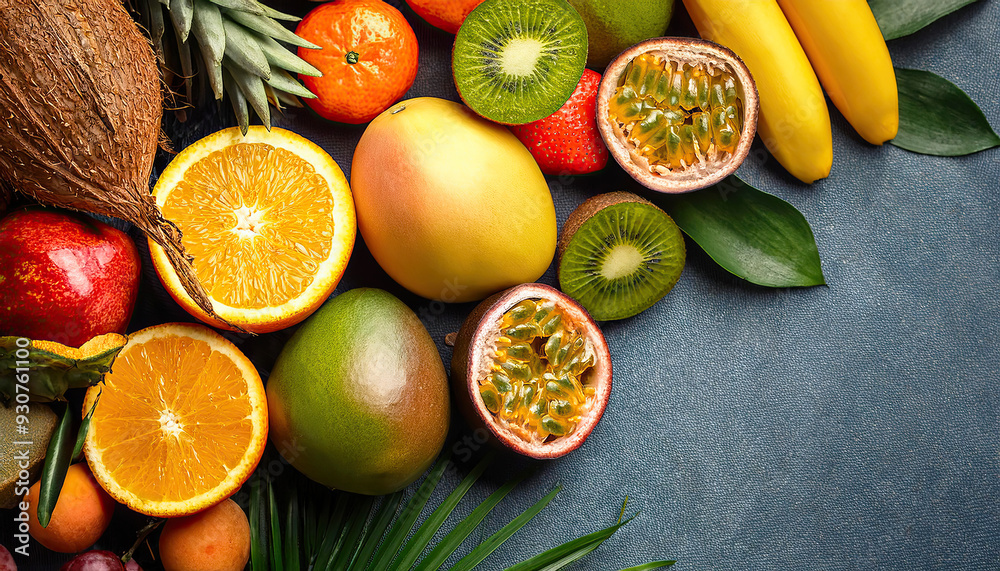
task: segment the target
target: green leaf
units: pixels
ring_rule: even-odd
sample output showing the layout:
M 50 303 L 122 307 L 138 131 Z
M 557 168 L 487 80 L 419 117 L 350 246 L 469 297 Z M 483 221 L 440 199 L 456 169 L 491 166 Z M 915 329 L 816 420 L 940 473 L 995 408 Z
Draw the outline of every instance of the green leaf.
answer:
M 282 543 L 281 538 L 279 510 L 278 509 L 273 487 L 268 480 L 267 487 L 271 540 L 271 544 L 270 557 L 272 569 L 283 569 Z
M 492 451 L 478 463 L 453 491 L 433 512 L 406 543 L 401 550 L 394 565 L 396 569 L 409 569 L 416 561 L 444 522 L 494 459 L 495 455 Z
M 523 527 L 551 502 L 561 490 L 561 486 L 556 486 L 553 490 L 498 531 L 485 540 L 471 552 L 455 564 L 449 571 L 471 571 L 480 563 L 515 533 Z
M 457 549 L 461 544 L 480 524 L 493 509 L 501 501 L 526 477 L 526 473 L 508 481 L 485 500 L 471 513 L 452 529 L 419 564 L 414 571 L 436 571 Z
M 265 512 L 263 508 L 264 500 L 264 479 L 258 476 L 254 478 L 250 485 L 250 493 L 249 518 L 251 537 L 251 571 L 266 571 L 269 567 L 267 557 L 267 552 L 264 546 L 267 541 L 267 522 Z
M 365 496 L 355 504 L 348 522 L 343 526 L 344 532 L 339 551 L 329 568 L 337 570 L 347 569 L 355 558 L 362 545 L 365 529 L 375 503 L 375 497 Z
M 647 570 L 663 568 L 672 566 L 677 561 L 673 560 L 666 560 L 664 561 L 660 561 L 652 562 L 623 569 L 620 571 L 647 571 Z
M 771 287 L 813 286 L 825 284 L 818 252 L 812 230 L 803 215 L 790 204 L 773 195 L 757 190 L 733 175 L 718 184 L 692 193 L 657 198 L 681 229 L 724 269 L 755 284 Z
M 300 525 L 298 493 L 296 487 L 290 488 L 290 495 L 288 503 L 284 542 L 284 565 L 285 569 L 294 570 L 300 569 L 299 557 L 300 551 Z
M 870 6 L 885 39 L 890 40 L 909 35 L 921 29 L 940 18 L 976 1 L 977 0 L 868 0 Z
M 103 389 L 100 389 L 90 409 L 81 422 L 71 457 L 74 461 L 78 461 L 82 460 L 83 454 L 83 446 L 84 446 L 93 414 L 100 399 Z
M 72 436 L 73 423 L 71 407 L 66 406 L 60 421 L 49 442 L 40 481 L 40 487 L 37 511 L 37 518 L 42 527 L 47 527 L 56 504 L 72 459 L 75 440 Z
M 437 461 L 414 495 L 407 503 L 399 517 L 391 527 L 368 568 L 371 571 L 387 571 L 390 567 L 403 542 L 412 529 L 414 524 L 433 492 L 450 462 L 450 453 L 445 452 Z
M 632 517 L 609 527 L 567 542 L 548 550 L 525 561 L 506 569 L 506 571 L 555 571 L 579 560 L 593 551 L 609 538 L 619 529 L 630 522 Z
M 362 540 L 362 544 L 350 569 L 364 569 L 370 560 L 378 545 L 395 517 L 404 494 L 400 491 L 383 498 L 381 503 L 370 525 L 366 530 Z
M 931 72 L 918 70 L 895 68 L 899 96 L 899 132 L 891 142 L 895 146 L 917 153 L 942 156 L 957 156 L 969 154 L 1000 145 L 1000 138 L 992 129 L 980 108 L 959 88 L 947 80 Z

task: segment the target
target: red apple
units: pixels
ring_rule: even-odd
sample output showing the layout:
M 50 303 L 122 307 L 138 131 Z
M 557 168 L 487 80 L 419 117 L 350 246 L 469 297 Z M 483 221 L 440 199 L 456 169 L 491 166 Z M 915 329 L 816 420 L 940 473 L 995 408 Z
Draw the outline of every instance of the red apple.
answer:
M 124 232 L 81 214 L 43 209 L 17 210 L 0 221 L 0 335 L 16 335 L 38 340 L 47 340 L 78 347 L 96 335 L 113 332 L 125 333 L 136 301 L 141 265 L 136 246 Z

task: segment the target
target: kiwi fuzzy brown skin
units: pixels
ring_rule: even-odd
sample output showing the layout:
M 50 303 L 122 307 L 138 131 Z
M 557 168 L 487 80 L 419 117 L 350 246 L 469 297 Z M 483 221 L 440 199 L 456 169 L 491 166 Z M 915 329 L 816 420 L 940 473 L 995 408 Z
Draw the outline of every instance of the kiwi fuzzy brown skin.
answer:
M 729 49 L 709 41 L 682 37 L 662 37 L 644 41 L 629 48 L 617 56 L 607 67 L 598 90 L 596 111 L 598 128 L 612 156 L 630 176 L 645 187 L 655 191 L 674 194 L 694 191 L 717 183 L 736 171 L 749 152 L 757 127 L 759 102 L 755 83 L 749 70 L 739 57 Z M 609 117 L 609 103 L 615 92 L 620 77 L 630 62 L 642 54 L 651 52 L 661 54 L 669 59 L 679 58 L 726 63 L 733 71 L 740 83 L 743 93 L 743 126 L 737 148 L 730 159 L 711 172 L 703 173 L 691 168 L 676 172 L 672 171 L 662 174 L 651 171 L 647 160 L 639 155 L 627 142 L 617 123 Z
M 535 459 L 553 459 L 563 456 L 576 449 L 585 441 L 602 416 L 610 396 L 612 384 L 612 363 L 607 343 L 600 328 L 583 307 L 564 294 L 546 284 L 530 283 L 516 286 L 488 298 L 476 306 L 464 322 L 456 338 L 451 366 L 451 384 L 455 403 L 471 429 L 488 431 L 493 444 Z M 587 384 L 596 388 L 591 408 L 570 434 L 540 444 L 527 442 L 500 425 L 486 407 L 479 394 L 479 381 L 490 370 L 490 361 L 499 332 L 498 324 L 505 313 L 525 299 L 543 299 L 555 301 L 559 309 L 575 324 L 580 327 L 593 344 L 596 356 L 595 363 L 590 371 Z
M 556 264 L 558 280 L 562 285 L 562 260 L 570 243 L 575 235 L 588 220 L 604 209 L 621 203 L 635 203 L 647 205 L 661 212 L 668 218 L 670 217 L 653 203 L 633 193 L 622 191 L 617 191 L 591 197 L 574 210 L 567 219 L 563 226 L 557 245 L 557 259 Z M 648 304 L 638 306 L 616 316 L 597 316 L 603 320 L 609 320 L 620 319 L 633 316 L 644 311 L 661 299 L 675 285 L 675 281 L 669 284 L 669 288 L 661 295 L 651 300 Z M 686 256 L 685 244 L 682 239 L 679 243 L 681 256 Z

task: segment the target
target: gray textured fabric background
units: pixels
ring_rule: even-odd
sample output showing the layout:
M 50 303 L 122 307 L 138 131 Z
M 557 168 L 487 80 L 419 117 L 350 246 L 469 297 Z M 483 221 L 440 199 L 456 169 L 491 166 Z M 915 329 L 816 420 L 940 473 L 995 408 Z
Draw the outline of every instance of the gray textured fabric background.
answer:
M 1000 374 L 1000 296 L 997 292 L 1000 252 L 997 148 L 961 159 L 929 157 L 864 143 L 831 105 L 834 134 L 833 175 L 809 187 L 796 182 L 772 160 L 743 166 L 738 173 L 750 184 L 784 198 L 801 210 L 813 227 L 829 287 L 787 290 L 756 287 L 724 272 L 689 240 L 688 264 L 675 290 L 650 310 L 632 319 L 603 325 L 615 366 L 614 390 L 604 418 L 584 446 L 563 459 L 545 463 L 486 521 L 485 534 L 491 533 L 560 482 L 565 488 L 546 510 L 487 561 L 483 569 L 494 569 L 614 522 L 626 494 L 637 517 L 575 569 L 612 570 L 655 559 L 677 558 L 676 569 L 953 569 L 1000 569 Z M 933 71 L 956 83 L 979 104 L 994 127 L 1000 127 L 1000 3 L 982 0 L 912 36 L 889 43 L 895 65 Z M 383 287 L 400 296 L 418 312 L 450 364 L 451 350 L 440 343 L 446 333 L 457 330 L 472 304 L 445 307 L 410 295 L 391 282 L 372 260 L 360 239 L 339 291 L 360 286 Z M 420 40 L 420 70 L 409 96 L 457 97 L 449 72 L 452 37 L 429 26 L 399 1 L 391 1 L 408 17 Z M 275 122 L 324 146 L 349 175 L 351 152 L 364 128 L 329 124 L 308 111 L 291 111 Z M 595 193 L 636 188 L 613 161 L 602 174 L 570 180 L 549 179 L 561 225 L 576 205 Z M 166 296 L 148 263 L 133 329 L 167 321 L 191 319 Z M 290 330 L 250 339 L 233 337 L 266 376 Z M 232 120 L 228 111 L 220 117 L 198 117 L 170 131 L 177 149 Z M 459 512 L 466 513 L 526 461 L 503 460 L 469 495 Z M 456 417 L 450 446 L 460 453 L 468 428 Z M 444 481 L 453 485 L 472 465 L 461 463 Z M 313 4 L 289 1 L 284 7 L 303 15 Z M 684 31 L 683 7 L 678 4 L 677 30 Z M 541 280 L 555 285 L 553 270 Z

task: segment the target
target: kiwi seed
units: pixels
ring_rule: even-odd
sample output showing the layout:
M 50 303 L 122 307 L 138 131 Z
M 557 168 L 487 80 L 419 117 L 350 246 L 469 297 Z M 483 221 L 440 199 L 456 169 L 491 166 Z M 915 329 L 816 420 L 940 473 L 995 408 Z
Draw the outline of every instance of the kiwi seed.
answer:
M 588 40 L 586 25 L 577 11 L 566 0 L 486 0 L 469 14 L 456 36 L 453 57 L 453 71 L 456 85 L 464 102 L 477 113 L 491 120 L 506 124 L 523 124 L 541 119 L 557 111 L 571 96 L 581 77 L 586 63 Z
M 571 214 L 563 228 L 558 248 L 559 256 L 558 270 L 560 287 L 564 293 L 574 298 L 598 321 L 613 320 L 631 317 L 650 307 L 668 293 L 677 282 L 683 269 L 686 253 L 683 236 L 675 223 L 665 212 L 646 200 L 627 192 L 614 192 L 596 196 L 586 201 Z

